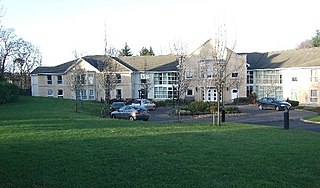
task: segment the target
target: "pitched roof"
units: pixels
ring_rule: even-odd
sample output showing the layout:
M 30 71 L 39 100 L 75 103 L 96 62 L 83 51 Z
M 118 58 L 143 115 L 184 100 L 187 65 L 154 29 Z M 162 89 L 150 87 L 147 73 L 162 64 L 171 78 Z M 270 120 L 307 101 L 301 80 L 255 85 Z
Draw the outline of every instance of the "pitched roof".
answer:
M 272 52 L 260 53 L 256 52 L 250 53 L 241 53 L 247 55 L 247 62 L 250 66 L 249 69 L 267 69 L 280 68 L 301 67 L 305 67 L 320 66 L 320 49 L 319 47 L 317 48 L 311 48 L 295 50 L 282 51 L 278 52 Z
M 149 71 L 176 71 L 177 69 L 178 61 L 179 63 L 177 56 L 173 55 L 162 55 L 158 56 L 132 56 L 120 57 L 119 59 L 131 66 L 136 70 L 140 71 L 144 71 L 145 69 Z
M 45 74 L 43 73 L 48 74 L 48 73 L 53 74 L 60 74 L 64 73 L 73 65 L 79 60 L 77 59 L 70 61 L 66 63 L 61 64 L 56 66 L 50 67 L 38 67 L 30 73 L 33 74 Z

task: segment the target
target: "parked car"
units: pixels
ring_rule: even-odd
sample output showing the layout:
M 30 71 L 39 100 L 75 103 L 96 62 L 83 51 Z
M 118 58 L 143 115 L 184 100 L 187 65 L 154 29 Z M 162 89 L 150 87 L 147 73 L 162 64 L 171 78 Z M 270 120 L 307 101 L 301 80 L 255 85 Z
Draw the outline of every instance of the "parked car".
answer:
M 111 112 L 111 118 L 116 119 L 114 118 L 124 119 L 128 119 L 132 121 L 139 120 L 148 121 L 150 117 L 150 114 L 149 114 L 147 109 L 141 106 L 136 106 L 126 105 L 115 111 Z
M 260 110 L 267 109 L 274 109 L 278 111 L 288 109 L 288 111 L 291 107 L 291 104 L 282 100 L 280 100 L 276 98 L 268 97 L 263 97 L 265 98 L 261 98 L 258 103 L 258 106 Z
M 155 110 L 156 106 L 156 104 L 151 101 L 147 99 L 134 99 L 132 102 L 132 106 L 143 106 L 149 110 Z
M 124 102 L 113 102 L 110 107 L 110 111 L 112 112 L 117 110 L 126 105 L 125 104 Z

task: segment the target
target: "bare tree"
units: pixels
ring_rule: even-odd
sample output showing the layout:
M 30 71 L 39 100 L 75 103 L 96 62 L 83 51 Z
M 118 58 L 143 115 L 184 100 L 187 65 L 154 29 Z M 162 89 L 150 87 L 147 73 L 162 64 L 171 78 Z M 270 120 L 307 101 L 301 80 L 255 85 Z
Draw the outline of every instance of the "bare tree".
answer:
M 14 64 L 18 69 L 20 73 L 20 87 L 21 89 L 25 89 L 30 88 L 30 74 L 32 70 L 41 65 L 42 58 L 39 49 L 35 46 L 29 42 L 22 40 L 20 45 L 17 51 L 14 55 L 14 61 L 13 59 Z M 11 73 L 14 74 L 14 72 Z
M 113 55 L 108 53 L 113 52 L 108 50 L 108 46 L 106 34 L 106 30 L 104 33 L 105 34 L 104 43 L 104 56 L 100 59 L 101 63 L 98 66 L 100 73 L 97 77 L 99 81 L 105 92 L 105 111 L 103 115 L 105 117 L 109 112 L 109 107 L 111 96 L 111 92 L 116 88 L 118 80 L 117 79 L 117 73 L 118 67 L 115 61 L 110 55 Z
M 225 26 L 221 26 L 217 31 L 213 40 L 207 41 L 201 49 L 199 53 L 199 60 L 197 70 L 197 84 L 202 91 L 206 101 L 207 100 L 212 101 L 212 98 L 215 97 L 217 104 L 217 125 L 220 125 L 220 110 L 222 104 L 222 110 L 224 107 L 224 91 L 226 87 L 226 82 L 229 78 L 232 72 L 226 70 L 230 70 L 229 62 L 233 55 L 236 59 L 237 57 L 233 50 L 236 44 L 235 42 L 231 48 L 227 48 L 227 38 Z M 215 121 L 215 112 L 213 112 L 213 124 L 215 124 L 214 119 Z M 210 100 L 205 98 L 210 95 Z M 216 93 L 216 97 L 211 95 Z M 242 64 L 239 64 L 238 67 L 242 66 Z M 211 91 L 214 90 L 214 92 Z
M 86 82 L 85 78 L 86 72 L 86 70 L 80 66 L 81 65 L 76 63 L 78 62 L 76 62 L 74 67 L 70 70 L 68 75 L 66 75 L 66 83 L 67 87 L 69 87 L 72 92 L 73 90 L 75 97 L 75 112 L 78 112 L 78 100 L 82 98 L 81 93 L 84 88 L 85 88 Z
M 142 74 L 141 75 L 141 80 L 140 78 L 141 82 L 140 85 L 143 90 L 144 93 L 142 94 L 146 97 L 144 98 L 148 98 L 148 96 L 149 92 L 152 87 L 153 83 L 152 82 L 150 73 L 147 70 L 147 62 L 145 58 L 144 63 L 144 69 Z
M 180 99 L 183 97 L 185 97 L 185 94 L 189 86 L 190 81 L 186 79 L 186 59 L 187 45 L 181 41 L 179 40 L 177 41 L 175 41 L 170 47 L 171 53 L 176 55 L 177 57 L 177 61 L 179 62 L 177 66 L 177 84 L 176 82 L 177 88 L 177 111 L 178 119 L 179 123 L 181 121 L 180 110 Z
M 8 59 L 14 55 L 18 50 L 23 41 L 22 39 L 16 36 L 13 29 L 0 28 L 0 59 L 1 63 L 0 68 L 0 81 L 3 80 L 4 80 L 4 74 L 6 67 L 8 63 Z
M 298 49 L 312 48 L 313 47 L 312 40 L 307 39 L 307 40 L 304 41 L 300 43 L 297 47 L 297 49 Z

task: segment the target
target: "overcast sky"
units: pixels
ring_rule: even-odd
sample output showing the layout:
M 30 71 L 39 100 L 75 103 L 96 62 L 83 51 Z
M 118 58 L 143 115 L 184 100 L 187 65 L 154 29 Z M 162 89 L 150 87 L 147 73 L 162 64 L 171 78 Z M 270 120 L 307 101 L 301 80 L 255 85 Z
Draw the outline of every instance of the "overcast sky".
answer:
M 215 35 L 217 28 L 222 25 L 226 25 L 228 43 L 231 47 L 236 42 L 235 52 L 262 52 L 294 49 L 299 43 L 315 35 L 316 29 L 320 29 L 319 0 L 297 0 L 293 1 L 271 0 L 256 1 L 252 0 L 164 0 L 28 0 L 2 0 L 1 2 L 6 10 L 6 14 L 2 19 L 2 24 L 6 27 L 14 28 L 19 36 L 40 47 L 43 57 L 43 65 L 49 66 L 63 63 L 75 59 L 72 52 L 75 50 L 86 55 L 104 54 L 104 32 L 106 27 L 108 45 L 120 49 L 124 47 L 126 41 L 136 56 L 143 47 L 152 47 L 156 55 L 166 54 L 170 53 L 169 45 L 178 40 L 188 44 L 188 51 L 192 52 L 207 40 Z

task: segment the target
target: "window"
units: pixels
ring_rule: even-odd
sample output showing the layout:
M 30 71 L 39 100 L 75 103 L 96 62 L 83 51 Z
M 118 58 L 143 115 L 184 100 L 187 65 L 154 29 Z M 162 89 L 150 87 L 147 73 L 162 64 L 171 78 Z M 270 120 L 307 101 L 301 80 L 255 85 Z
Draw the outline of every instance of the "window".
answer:
M 187 96 L 193 96 L 193 90 L 192 89 L 188 89 L 187 92 Z
M 62 84 L 62 75 L 57 75 L 57 84 Z
M 63 98 L 63 90 L 59 89 L 58 92 L 58 98 Z
M 248 71 L 247 74 L 247 84 L 253 84 L 253 71 Z
M 318 91 L 316 90 L 310 90 L 310 102 L 317 102 L 318 100 L 318 93 L 317 95 Z
M 157 85 L 172 84 L 176 84 L 178 79 L 177 73 L 175 72 L 170 72 L 166 73 L 155 73 L 154 76 L 154 84 Z
M 52 75 L 47 75 L 47 84 L 52 84 Z
M 318 77 L 317 74 L 318 76 L 317 71 L 318 73 L 317 69 L 311 69 L 311 76 L 310 81 L 313 82 L 318 82 Z
M 88 85 L 93 85 L 94 83 L 93 84 L 94 80 L 94 75 L 92 74 L 88 74 Z
M 155 87 L 154 90 L 154 98 L 168 98 L 167 91 L 167 87 Z
M 116 89 L 116 98 L 122 98 L 122 94 L 121 89 Z
M 116 74 L 116 83 L 121 83 L 121 74 Z
M 292 81 L 298 81 L 297 78 L 298 77 L 292 77 Z
M 238 72 L 233 72 L 231 75 L 232 78 L 237 78 L 238 76 Z
M 193 71 L 186 71 L 185 75 L 186 73 L 185 77 L 186 76 L 187 80 L 189 78 L 193 78 Z
M 81 90 L 81 93 L 82 99 L 86 100 L 87 98 L 87 91 L 85 90 Z
M 94 91 L 93 90 L 89 90 L 89 100 L 94 100 Z
M 147 83 L 147 80 L 145 79 L 141 79 L 141 83 L 144 83 L 142 84 Z
M 53 97 L 53 90 L 52 89 L 48 89 L 47 92 L 47 96 L 49 97 Z

